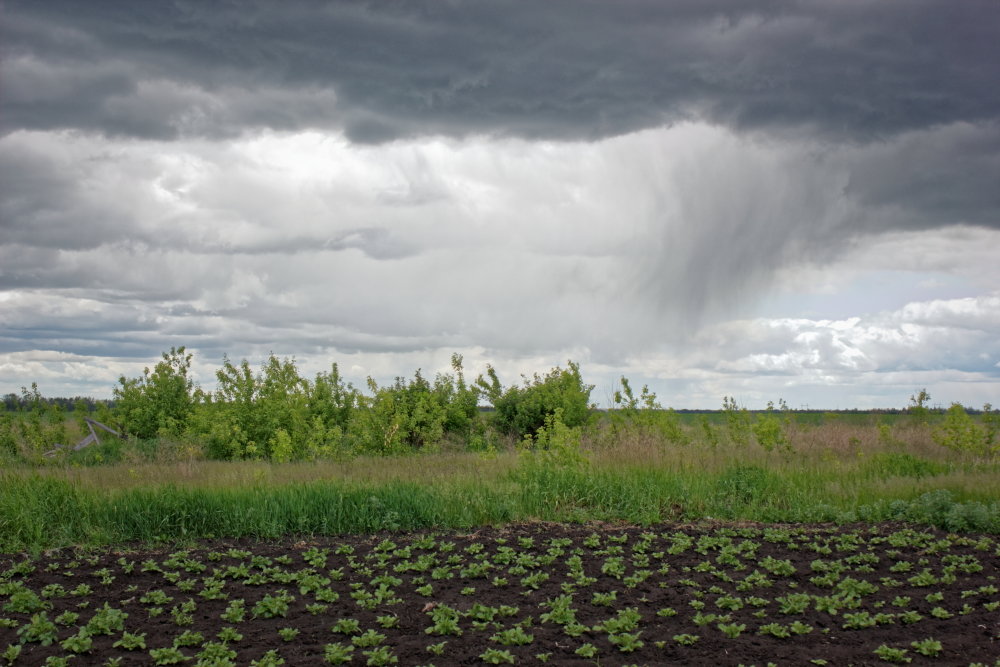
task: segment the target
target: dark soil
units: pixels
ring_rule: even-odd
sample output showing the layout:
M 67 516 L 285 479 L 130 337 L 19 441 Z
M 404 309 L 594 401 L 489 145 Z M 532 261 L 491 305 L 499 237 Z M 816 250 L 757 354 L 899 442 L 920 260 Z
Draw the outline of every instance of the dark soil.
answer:
M 172 646 L 185 630 L 201 633 L 204 642 L 216 642 L 222 628 L 233 627 L 243 638 L 226 642 L 236 656 L 232 664 L 247 665 L 274 649 L 287 665 L 321 665 L 327 644 L 352 645 L 352 636 L 331 630 L 338 619 L 356 619 L 361 631 L 374 629 L 400 665 L 483 665 L 487 650 L 506 651 L 520 664 L 589 665 L 695 664 L 860 665 L 888 664 L 875 653 L 881 647 L 904 649 L 911 664 L 957 665 L 992 664 L 1000 658 L 1000 602 L 998 540 L 985 536 L 958 536 L 897 525 L 818 527 L 743 525 L 662 525 L 649 527 L 532 524 L 480 530 L 472 534 L 437 533 L 432 546 L 423 534 L 294 538 L 279 542 L 213 541 L 181 550 L 138 548 L 60 550 L 29 561 L 21 555 L 0 555 L 0 616 L 10 627 L 0 627 L 0 650 L 22 642 L 18 632 L 42 606 L 49 621 L 68 611 L 80 614 L 74 623 L 65 618 L 52 645 L 25 642 L 15 665 L 40 665 L 49 657 L 73 654 L 59 644 L 77 633 L 105 603 L 128 614 L 123 631 L 145 634 L 145 649 L 113 648 L 123 632 L 93 636 L 91 649 L 69 661 L 73 664 L 153 665 L 150 650 Z M 611 642 L 623 634 L 596 627 L 632 608 L 638 613 L 639 646 L 627 653 Z M 433 611 L 448 606 L 459 612 L 459 634 L 431 635 Z M 578 636 L 566 622 L 543 618 L 553 601 L 569 590 Z M 294 597 L 284 615 L 268 618 L 258 602 L 283 590 Z M 800 594 L 812 595 L 805 610 L 783 612 L 778 598 Z M 500 633 L 518 626 L 533 639 L 526 645 L 503 645 Z M 473 604 L 512 612 L 475 625 Z M 235 599 L 244 599 L 245 618 L 238 622 L 219 617 Z M 787 628 L 797 621 L 800 633 L 781 638 L 759 630 L 774 622 Z M 883 615 L 873 627 L 844 629 L 852 615 Z M 910 643 L 930 638 L 942 644 L 937 657 L 924 656 Z M 380 664 L 369 647 L 358 646 L 349 665 Z M 216 599 L 201 594 L 213 573 L 225 583 Z M 381 583 L 385 598 L 366 609 L 351 595 L 377 594 Z M 331 581 L 300 592 L 305 570 Z M 816 598 L 836 598 L 838 610 L 817 610 Z M 569 562 L 578 555 L 586 580 L 574 579 Z M 195 665 L 202 642 L 179 649 Z M 142 601 L 152 591 L 162 591 L 170 602 Z M 324 563 L 305 562 L 317 550 L 328 550 Z M 746 626 L 734 639 L 717 626 Z M 283 627 L 300 631 L 290 642 L 278 635 Z M 576 653 L 588 643 L 597 650 L 589 659 Z M 196 604 L 188 619 L 179 606 L 190 599 Z M 377 617 L 396 616 L 395 627 L 384 627 Z M 692 646 L 677 642 L 680 635 L 698 636 Z M 39 596 L 33 604 L 23 593 L 19 583 Z M 89 594 L 70 594 L 82 583 L 93 589 Z M 730 617 L 698 624 L 708 613 Z M 427 649 L 446 641 L 440 656 Z M 916 612 L 921 618 L 904 620 L 904 612 Z

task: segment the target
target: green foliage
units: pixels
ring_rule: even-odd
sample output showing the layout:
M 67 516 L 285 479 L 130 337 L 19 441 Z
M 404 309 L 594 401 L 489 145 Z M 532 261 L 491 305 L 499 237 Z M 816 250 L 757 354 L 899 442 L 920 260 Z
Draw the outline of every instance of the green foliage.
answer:
M 236 664 L 232 662 L 237 656 L 236 651 L 228 647 L 225 643 L 213 642 L 206 642 L 195 656 L 197 660 L 196 665 L 218 667 L 222 667 Z
M 720 623 L 717 626 L 720 631 L 728 637 L 734 639 L 738 637 L 742 632 L 746 630 L 746 625 L 741 623 L 740 624 L 732 623 L 728 624 Z
M 38 643 L 44 646 L 52 645 L 57 639 L 58 628 L 53 622 L 48 619 L 46 612 L 43 611 L 32 615 L 29 623 L 22 626 L 17 630 L 17 634 L 21 639 L 22 643 Z
M 4 658 L 9 666 L 16 662 L 22 651 L 22 645 L 18 644 L 12 644 L 7 646 L 3 653 L 0 653 L 0 658 Z
M 564 425 L 561 419 L 561 409 L 557 408 L 553 414 L 547 416 L 535 436 L 526 435 L 519 446 L 518 464 L 512 476 L 522 485 L 524 494 L 540 507 L 557 505 L 560 501 L 560 489 L 564 480 L 585 471 L 589 461 L 581 448 L 581 428 Z
M 93 646 L 93 640 L 86 630 L 81 628 L 76 634 L 71 636 L 60 642 L 60 646 L 65 650 L 77 654 L 89 652 Z
M 195 404 L 195 393 L 193 381 L 188 375 L 193 357 L 181 346 L 164 353 L 152 371 L 147 367 L 140 378 L 121 377 L 114 391 L 115 408 L 113 414 L 126 433 L 138 438 L 147 439 L 159 436 L 174 437 L 180 436 L 186 429 Z
M 946 413 L 943 422 L 932 431 L 932 438 L 940 445 L 959 452 L 968 453 L 977 456 L 990 456 L 996 454 L 998 448 L 994 444 L 996 433 L 996 425 L 989 404 L 985 405 L 985 411 L 988 416 L 985 424 L 979 424 L 971 417 L 960 403 L 953 403 Z
M 135 634 L 127 632 L 123 632 L 121 638 L 114 642 L 113 647 L 131 651 L 134 650 L 145 650 L 146 648 L 145 639 L 146 633 L 141 633 Z
M 490 648 L 479 655 L 479 658 L 488 664 L 515 664 L 515 658 L 509 651 Z
M 298 435 L 304 424 L 308 423 L 304 380 L 299 376 L 294 360 L 281 360 L 271 354 L 260 372 L 255 374 L 245 358 L 238 366 L 224 357 L 223 366 L 216 374 L 217 382 L 214 405 L 210 402 L 202 412 L 199 428 L 207 427 L 209 451 L 214 457 L 244 459 L 269 458 L 277 447 L 279 457 L 291 458 L 292 432 Z
M 926 423 L 930 412 L 927 406 L 931 398 L 930 394 L 924 389 L 919 390 L 918 392 L 910 397 L 910 404 L 907 409 L 907 413 L 920 423 Z
M 725 469 L 715 483 L 715 496 L 717 500 L 730 509 L 734 509 L 747 506 L 755 503 L 766 502 L 770 497 L 777 482 L 771 473 L 762 467 L 753 465 L 737 465 Z
M 300 376 L 294 359 L 280 359 L 271 354 L 258 373 L 254 373 L 246 359 L 237 365 L 226 358 L 217 373 L 217 392 L 199 407 L 192 432 L 206 439 L 209 454 L 216 459 L 267 459 L 277 462 L 337 457 L 346 449 L 345 434 L 358 406 L 360 395 L 350 384 L 345 384 L 335 363 L 329 372 L 321 372 L 311 381 Z
M 569 360 L 567 369 L 556 367 L 544 376 L 535 375 L 530 379 L 524 376 L 522 385 L 503 388 L 492 365 L 487 367 L 487 377 L 480 376 L 476 383 L 482 394 L 494 406 L 493 423 L 498 430 L 520 438 L 533 434 L 545 425 L 547 417 L 560 410 L 561 421 L 570 428 L 587 424 L 591 413 L 590 394 L 594 387 L 583 383 L 578 364 Z
M 417 370 L 412 382 L 398 376 L 392 386 L 379 387 L 370 377 L 368 383 L 373 396 L 361 398 L 362 409 L 352 423 L 351 436 L 356 452 L 368 454 L 394 454 L 432 448 L 440 444 L 446 433 L 467 441 L 476 426 L 478 391 L 465 383 L 461 355 L 452 355 L 453 374 L 439 374 L 432 384 Z
M 787 405 L 784 401 L 779 399 L 780 412 L 776 410 L 773 402 L 768 401 L 766 413 L 758 414 L 751 427 L 754 436 L 759 445 L 767 451 L 772 451 L 776 449 L 790 449 L 790 443 L 784 429 L 790 425 L 790 419 L 787 415 Z
M 149 653 L 154 665 L 167 665 L 182 664 L 189 659 L 176 647 L 165 647 L 157 649 L 151 649 Z
M 633 433 L 648 435 L 670 444 L 685 445 L 689 443 L 691 438 L 683 427 L 679 417 L 673 409 L 665 410 L 657 400 L 656 394 L 644 385 L 639 396 L 635 396 L 628 379 L 622 376 L 620 380 L 620 388 L 612 396 L 613 410 L 611 414 L 612 427 L 616 435 L 627 437 Z
M 958 502 L 950 491 L 943 488 L 922 494 L 912 501 L 896 500 L 888 503 L 887 510 L 881 518 L 930 525 L 953 531 L 967 531 L 1000 532 L 1000 503 Z
M 752 420 L 749 411 L 744 407 L 738 405 L 734 397 L 725 396 L 723 402 L 723 410 L 728 438 L 733 443 L 740 446 L 747 446 L 752 438 L 753 434 L 751 427 Z
M 929 657 L 936 657 L 942 651 L 943 647 L 941 642 L 929 637 L 923 640 L 911 642 L 911 646 L 921 655 Z
M 997 440 L 997 436 L 1000 435 L 1000 409 L 994 409 L 990 403 L 986 403 L 983 407 L 981 418 L 982 425 L 985 431 L 984 436 L 984 440 L 988 443 L 992 443 Z
M 713 426 L 707 415 L 702 414 L 699 419 L 699 425 L 701 429 L 704 440 L 710 447 L 714 448 L 718 447 L 720 440 L 718 429 Z
M 534 436 L 530 434 L 525 435 L 521 443 L 519 462 L 523 466 L 536 471 L 567 469 L 576 469 L 587 465 L 587 458 L 581 449 L 582 432 L 580 427 L 570 427 L 562 420 L 562 408 L 556 408 L 552 414 L 546 415 L 543 425 L 538 428 Z
M 86 627 L 89 633 L 96 635 L 112 635 L 123 630 L 124 626 L 124 621 L 129 615 L 118 609 L 110 607 L 106 601 L 103 606 L 96 611 L 94 615 L 88 623 Z
M 52 462 L 41 456 L 58 444 L 67 444 L 66 422 L 62 406 L 58 403 L 47 401 L 41 394 L 36 383 L 32 383 L 30 389 L 22 387 L 20 397 L 17 401 L 17 413 L 0 413 L 0 463 L 5 458 L 19 458 L 35 464 Z
M 899 452 L 879 452 L 870 456 L 863 465 L 863 473 L 877 479 L 884 479 L 892 477 L 901 477 L 922 478 L 942 474 L 948 470 L 949 466 L 907 453 Z
M 896 663 L 909 663 L 912 659 L 906 655 L 908 651 L 905 649 L 895 648 L 882 644 L 874 652 L 881 660 Z

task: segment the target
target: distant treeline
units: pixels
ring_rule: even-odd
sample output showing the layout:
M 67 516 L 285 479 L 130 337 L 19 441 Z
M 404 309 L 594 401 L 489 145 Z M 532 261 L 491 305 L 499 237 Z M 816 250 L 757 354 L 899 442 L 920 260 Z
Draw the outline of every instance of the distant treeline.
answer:
M 57 407 L 64 412 L 84 411 L 89 413 L 97 411 L 99 406 L 114 407 L 114 401 L 97 399 L 82 396 L 66 397 L 52 397 L 34 396 L 26 390 L 20 395 L 11 392 L 3 396 L 4 411 L 11 412 L 26 411 L 34 408 L 39 401 L 50 407 Z

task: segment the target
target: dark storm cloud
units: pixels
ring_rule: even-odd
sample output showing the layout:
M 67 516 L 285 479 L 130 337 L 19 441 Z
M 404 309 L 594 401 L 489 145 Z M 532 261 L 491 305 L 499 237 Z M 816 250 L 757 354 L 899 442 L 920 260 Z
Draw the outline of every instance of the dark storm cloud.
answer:
M 897 142 L 875 144 L 857 152 L 844 193 L 871 212 L 868 218 L 857 222 L 870 222 L 871 218 L 882 216 L 885 226 L 929 228 L 951 223 L 1000 227 L 1000 121 L 980 126 L 957 124 L 933 133 L 915 133 L 901 136 Z
M 740 129 L 796 131 L 837 139 L 864 141 L 937 125 L 995 119 L 1000 105 L 999 85 L 1000 5 L 990 0 L 891 2 L 764 2 L 555 0 L 547 2 L 264 2 L 209 3 L 179 0 L 8 1 L 4 20 L 2 124 L 5 130 L 73 128 L 153 139 L 185 135 L 229 136 L 247 129 L 341 128 L 355 142 L 379 142 L 412 135 L 480 133 L 531 138 L 586 139 L 610 136 L 687 119 L 703 119 Z
M 452 349 L 528 373 L 568 358 L 605 364 L 610 377 L 645 354 L 715 406 L 735 378 L 834 383 L 917 367 L 997 374 L 996 297 L 876 319 L 737 322 L 721 333 L 711 323 L 752 316 L 758 300 L 781 281 L 827 265 L 832 294 L 865 270 L 906 270 L 919 279 L 977 272 L 976 286 L 995 290 L 990 252 L 1000 217 L 1000 4 L 993 0 L 924 1 L 624 0 L 329 2 L 298 0 L 0 0 L 0 382 L 28 384 L 36 371 L 98 377 L 86 357 L 109 378 L 139 373 L 107 358 L 139 357 L 147 364 L 170 346 L 188 345 L 214 365 L 223 355 L 356 354 L 360 378 L 376 356 L 388 355 L 382 370 L 437 349 L 445 370 Z M 852 314 L 872 311 L 847 289 Z M 924 303 L 930 297 L 914 287 L 905 298 Z M 878 244 L 864 262 L 851 253 Z M 81 356 L 67 362 L 53 349 Z

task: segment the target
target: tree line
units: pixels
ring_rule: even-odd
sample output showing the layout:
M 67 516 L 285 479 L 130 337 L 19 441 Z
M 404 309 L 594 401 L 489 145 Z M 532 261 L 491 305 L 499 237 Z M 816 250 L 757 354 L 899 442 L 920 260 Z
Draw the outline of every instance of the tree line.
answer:
M 122 377 L 115 388 L 110 412 L 114 421 L 127 435 L 140 439 L 193 439 L 201 443 L 209 457 L 220 459 L 266 459 L 274 461 L 308 460 L 346 454 L 384 455 L 432 449 L 449 442 L 471 449 L 485 449 L 498 438 L 520 439 L 535 433 L 553 415 L 570 428 L 581 426 L 590 418 L 592 385 L 584 384 L 578 364 L 571 361 L 542 375 L 523 377 L 520 383 L 504 386 L 493 367 L 473 381 L 466 380 L 461 355 L 452 355 L 450 372 L 427 377 L 418 369 L 411 378 L 397 377 L 392 383 L 381 385 L 369 377 L 364 391 L 344 380 L 336 364 L 312 377 L 302 376 L 294 360 L 271 355 L 257 370 L 245 359 L 237 363 L 226 357 L 216 373 L 216 390 L 207 392 L 195 384 L 190 374 L 192 355 L 181 346 L 164 353 L 156 365 L 137 377 Z M 493 407 L 487 415 L 480 412 L 481 403 Z

